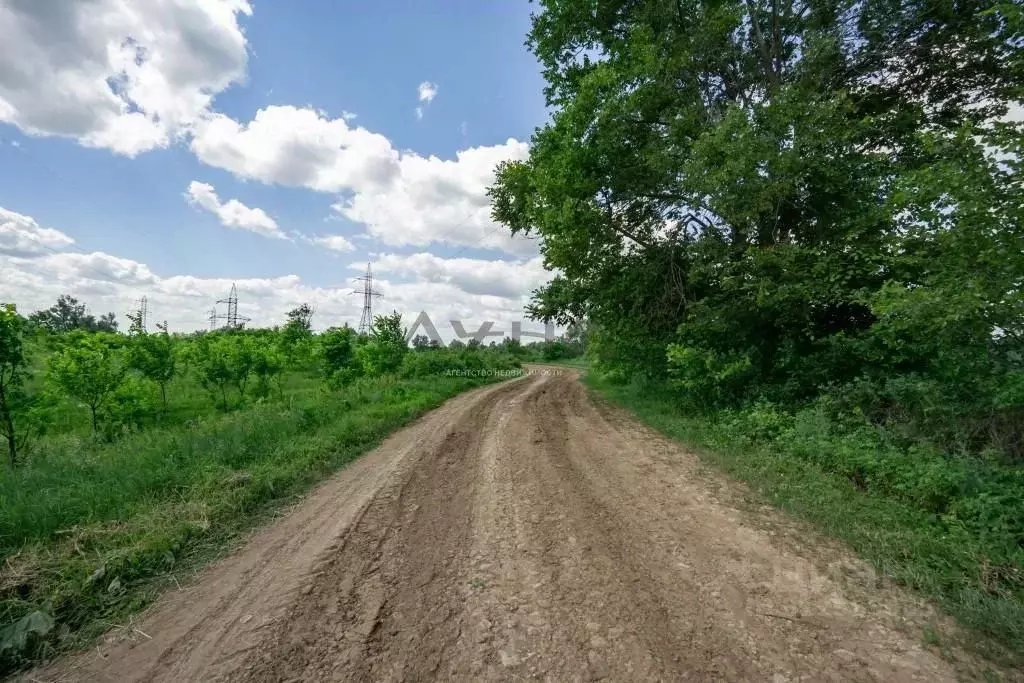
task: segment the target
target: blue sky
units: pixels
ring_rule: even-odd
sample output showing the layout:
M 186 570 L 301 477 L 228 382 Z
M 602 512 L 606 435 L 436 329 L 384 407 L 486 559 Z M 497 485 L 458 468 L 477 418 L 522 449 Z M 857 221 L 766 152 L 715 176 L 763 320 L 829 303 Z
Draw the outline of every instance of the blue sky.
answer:
M 0 131 L 0 300 L 14 300 L 26 311 L 45 306 L 66 290 L 100 311 L 126 312 L 144 294 L 156 318 L 167 318 L 179 329 L 200 327 L 218 292 L 237 280 L 243 309 L 259 324 L 274 324 L 292 304 L 308 300 L 318 307 L 318 327 L 358 319 L 358 298 L 349 296 L 355 264 L 374 261 L 386 296 L 383 305 L 413 317 L 422 308 L 438 321 L 453 317 L 516 321 L 531 290 L 546 279 L 535 243 L 511 238 L 490 220 L 483 191 L 498 160 L 524 157 L 531 132 L 546 119 L 539 66 L 523 45 L 532 6 L 526 2 L 387 2 L 374 4 L 216 0 L 138 0 L 129 16 L 116 0 L 47 4 L 24 1 L 0 6 L 0 34 L 18 37 L 0 46 Z

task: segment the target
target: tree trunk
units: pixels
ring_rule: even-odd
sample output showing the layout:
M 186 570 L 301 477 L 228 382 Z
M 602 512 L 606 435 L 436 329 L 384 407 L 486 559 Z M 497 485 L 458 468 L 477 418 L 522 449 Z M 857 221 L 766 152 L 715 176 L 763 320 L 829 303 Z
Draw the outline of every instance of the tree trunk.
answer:
M 166 413 L 167 411 L 166 385 L 164 381 L 160 383 L 161 396 L 162 400 L 163 412 Z
M 7 434 L 9 460 L 9 464 L 12 469 L 16 467 L 17 463 L 17 449 L 15 437 L 13 433 Z
M 4 431 L 8 444 L 9 463 L 12 469 L 16 466 L 17 460 L 17 449 L 13 421 L 4 390 L 0 385 L 0 413 L 3 419 Z
M 98 430 L 97 427 L 97 405 L 90 405 L 92 426 L 92 431 L 94 439 L 97 435 Z

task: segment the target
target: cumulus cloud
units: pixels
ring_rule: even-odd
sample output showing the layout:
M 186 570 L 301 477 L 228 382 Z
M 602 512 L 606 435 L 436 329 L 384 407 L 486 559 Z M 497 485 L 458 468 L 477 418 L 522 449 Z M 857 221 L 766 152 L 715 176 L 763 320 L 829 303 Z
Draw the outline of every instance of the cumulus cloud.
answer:
M 12 256 L 30 256 L 61 249 L 74 243 L 73 239 L 67 235 L 55 229 L 42 227 L 32 218 L 0 207 L 0 253 Z
M 511 236 L 491 220 L 486 188 L 493 182 L 495 166 L 501 161 L 528 157 L 528 144 L 510 138 L 503 144 L 459 150 L 454 160 L 397 151 L 388 138 L 360 127 L 353 127 L 343 118 L 332 119 L 310 108 L 272 106 L 258 111 L 250 123 L 240 123 L 220 114 L 213 116 L 197 125 L 191 149 L 206 164 L 229 171 L 242 178 L 341 195 L 333 207 L 339 215 L 365 225 L 369 234 L 393 246 L 439 243 L 496 248 L 518 255 L 536 254 L 536 243 Z
M 518 258 L 514 261 L 445 259 L 427 254 L 381 257 L 379 265 L 386 277 L 378 283 L 386 295 L 383 306 L 460 318 L 519 319 L 526 294 L 540 278 L 536 243 L 511 236 L 491 220 L 486 191 L 499 161 L 526 158 L 529 146 L 512 138 L 501 144 L 464 149 L 449 159 L 397 150 L 388 138 L 356 124 L 348 111 L 335 118 L 311 107 L 271 106 L 260 110 L 248 121 L 239 121 L 210 109 L 217 94 L 246 79 L 247 41 L 239 22 L 253 11 L 248 0 L 83 0 L 79 2 L 1 1 L 0 7 L 0 123 L 10 123 L 29 135 L 56 135 L 128 156 L 183 141 L 200 161 L 241 178 L 335 194 L 334 215 L 365 225 L 365 236 L 393 246 L 442 244 L 499 249 Z M 231 281 L 155 274 L 144 264 L 104 253 L 82 254 L 67 250 L 74 240 L 56 229 L 40 227 L 32 218 L 4 210 L 0 215 L 0 277 L 7 296 L 36 307 L 48 306 L 62 292 L 96 298 L 97 309 L 124 311 L 144 293 L 167 308 L 163 315 L 182 330 L 205 326 L 205 307 L 228 291 Z M 280 312 L 308 300 L 330 320 L 341 321 L 350 309 L 358 320 L 358 301 L 345 289 L 319 289 L 291 275 L 280 278 L 238 280 L 245 314 L 261 325 L 279 322 Z M 213 186 L 194 180 L 184 194 L 190 203 L 217 216 L 223 225 L 288 239 L 268 213 L 233 199 L 222 201 Z M 294 236 L 337 252 L 353 251 L 353 245 L 341 235 Z M 418 104 L 425 108 L 437 96 L 438 85 L 425 81 L 417 89 Z
M 247 0 L 95 0 L 87 2 L 41 2 L 37 0 L 12 0 L 1 4 L 0 8 L 0 119 L 34 135 L 57 135 L 73 138 L 87 146 L 107 148 L 117 153 L 131 155 L 167 144 L 206 114 L 215 95 L 244 78 L 247 60 L 246 38 L 238 22 L 239 16 L 252 14 Z
M 257 112 L 252 121 L 244 124 L 218 113 L 197 125 L 191 147 L 199 160 L 209 165 L 227 170 L 240 177 L 254 179 L 267 183 L 306 188 L 323 192 L 338 192 L 349 189 L 387 185 L 397 172 L 399 155 L 387 138 L 360 127 L 351 127 L 344 117 L 331 119 L 312 109 L 289 106 L 270 106 Z
M 12 0 L 0 6 L 0 122 L 9 122 L 29 134 L 66 136 L 84 144 L 130 155 L 183 140 L 203 163 L 252 179 L 339 195 L 334 206 L 338 214 L 366 226 L 368 234 L 392 246 L 440 244 L 492 247 L 518 255 L 536 254 L 536 244 L 511 238 L 492 222 L 485 193 L 497 161 L 525 158 L 528 144 L 511 139 L 502 144 L 461 150 L 453 160 L 396 150 L 389 138 L 354 124 L 351 112 L 333 118 L 311 107 L 271 106 L 260 110 L 246 123 L 210 109 L 217 94 L 245 79 L 248 53 L 246 36 L 239 22 L 253 11 L 248 0 L 95 0 L 84 2 L 47 2 Z M 273 220 L 232 200 L 217 207 L 238 212 L 231 225 L 270 233 Z M 426 80 L 416 88 L 419 105 L 426 108 L 438 94 L 438 85 Z
M 351 242 L 341 235 L 323 235 L 313 237 L 311 241 L 330 250 L 340 252 L 347 252 L 354 251 L 355 247 Z
M 239 314 L 252 318 L 252 324 L 258 326 L 281 325 L 285 312 L 307 301 L 317 307 L 319 328 L 359 319 L 358 304 L 347 289 L 318 288 L 306 284 L 296 275 L 268 278 L 200 278 L 185 274 L 169 276 L 158 275 L 143 263 L 99 252 L 89 254 L 70 253 L 29 258 L 0 258 L 0 278 L 5 284 L 4 300 L 13 300 L 21 311 L 29 312 L 48 307 L 62 294 L 70 294 L 88 304 L 93 312 L 115 311 L 119 317 L 135 308 L 135 303 L 141 295 L 147 296 L 151 317 L 157 320 L 167 320 L 174 331 L 189 331 L 208 328 L 208 313 L 217 300 L 225 297 L 234 283 L 239 291 Z
M 311 303 L 317 310 L 313 325 L 318 329 L 344 324 L 355 325 L 361 316 L 361 302 L 350 287 L 318 287 L 305 282 L 297 275 L 292 274 L 271 278 L 202 278 L 184 274 L 161 277 L 144 264 L 103 253 L 82 254 L 68 253 L 26 258 L 0 256 L 0 278 L 4 283 L 4 300 L 14 301 L 21 311 L 29 312 L 49 307 L 62 294 L 69 293 L 88 304 L 94 312 L 114 311 L 120 316 L 134 309 L 139 296 L 147 296 L 151 317 L 168 321 L 173 331 L 189 331 L 208 328 L 208 313 L 217 300 L 225 297 L 234 283 L 239 293 L 239 313 L 250 318 L 253 326 L 281 325 L 287 311 L 303 303 Z M 375 286 L 384 296 L 375 302 L 378 311 L 398 310 L 408 326 L 421 311 L 427 311 L 445 338 L 452 339 L 452 330 L 448 322 L 453 319 L 465 320 L 467 329 L 475 329 L 479 321 L 497 321 L 496 329 L 511 330 L 511 323 L 524 318 L 522 298 L 466 292 L 453 282 L 396 282 L 383 277 L 375 280 Z
M 467 293 L 518 300 L 550 280 L 552 274 L 544 269 L 541 257 L 518 261 L 490 260 L 466 258 L 444 258 L 425 252 L 406 255 L 384 254 L 372 263 L 374 272 L 411 277 L 423 283 L 450 284 Z M 363 269 L 362 264 L 352 264 L 352 269 Z
M 196 181 L 192 181 L 184 195 L 190 204 L 215 214 L 223 226 L 251 231 L 264 236 L 279 239 L 287 239 L 275 221 L 262 209 L 249 207 L 235 199 L 222 203 L 212 185 Z
M 410 153 L 401 155 L 396 175 L 388 185 L 362 188 L 336 203 L 331 207 L 345 218 L 365 225 L 368 233 L 387 244 L 425 246 L 435 243 L 472 247 L 488 247 L 519 255 L 537 254 L 537 243 L 523 238 L 514 238 L 501 226 L 491 219 L 491 206 L 485 190 L 494 181 L 494 170 L 499 162 L 512 159 L 526 159 L 529 145 L 510 138 L 504 144 L 471 148 L 459 151 L 453 161 Z
M 25 312 L 48 307 L 62 294 L 70 294 L 89 304 L 94 312 L 113 311 L 121 315 L 133 309 L 139 297 L 146 295 L 153 319 L 168 320 L 173 330 L 188 331 L 208 327 L 208 310 L 236 284 L 239 292 L 239 312 L 259 327 L 282 323 L 285 312 L 307 301 L 316 307 L 315 326 L 319 329 L 344 323 L 355 324 L 361 315 L 361 302 L 350 287 L 317 287 L 292 274 L 271 278 L 200 278 L 185 274 L 165 276 L 137 261 L 105 253 L 43 252 L 23 248 L 0 252 L 0 282 L 4 282 L 3 300 L 15 302 Z M 374 265 L 381 277 L 374 284 L 383 294 L 377 310 L 398 310 L 410 325 L 420 311 L 427 311 L 445 338 L 452 339 L 451 319 L 464 320 L 469 330 L 485 320 L 496 321 L 495 329 L 511 330 L 511 323 L 521 320 L 528 291 L 546 277 L 536 259 L 517 262 L 492 262 L 470 259 L 445 259 L 428 254 L 385 255 Z M 28 234 L 44 231 L 32 218 L 4 211 L 4 221 L 30 226 Z M 55 230 L 45 238 L 62 246 L 70 245 L 70 238 Z

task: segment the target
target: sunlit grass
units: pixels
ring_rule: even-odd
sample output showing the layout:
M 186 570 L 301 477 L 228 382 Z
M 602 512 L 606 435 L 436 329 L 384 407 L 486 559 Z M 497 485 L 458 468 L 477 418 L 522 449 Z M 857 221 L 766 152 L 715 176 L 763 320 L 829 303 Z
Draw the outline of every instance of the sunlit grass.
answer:
M 414 379 L 364 379 L 339 392 L 326 392 L 319 383 L 300 376 L 289 385 L 284 397 L 225 414 L 214 410 L 209 397 L 193 392 L 177 398 L 169 426 L 154 426 L 106 444 L 89 437 L 87 423 L 46 438 L 20 468 L 0 473 L 0 627 L 36 610 L 54 616 L 57 627 L 22 657 L 0 657 L 0 669 L 81 644 L 153 599 L 176 575 L 228 551 L 238 533 L 372 446 L 388 433 L 461 391 L 486 383 L 488 379 L 434 376 Z

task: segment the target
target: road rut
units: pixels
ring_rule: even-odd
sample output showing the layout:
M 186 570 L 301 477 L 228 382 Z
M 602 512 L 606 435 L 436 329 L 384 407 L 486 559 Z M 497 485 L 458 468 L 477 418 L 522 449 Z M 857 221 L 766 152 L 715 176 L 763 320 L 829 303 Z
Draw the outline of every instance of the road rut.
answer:
M 135 632 L 108 637 L 99 647 L 30 674 L 38 681 L 240 681 L 597 680 L 938 681 L 956 678 L 949 662 L 921 644 L 906 620 L 925 609 L 916 600 L 875 580 L 869 569 L 840 549 L 812 541 L 781 515 L 746 502 L 743 488 L 705 471 L 693 456 L 612 407 L 592 402 L 572 371 L 552 369 L 463 394 L 401 431 L 321 485 L 277 523 L 254 535 L 239 552 L 210 568 L 191 586 L 168 594 L 143 616 Z

